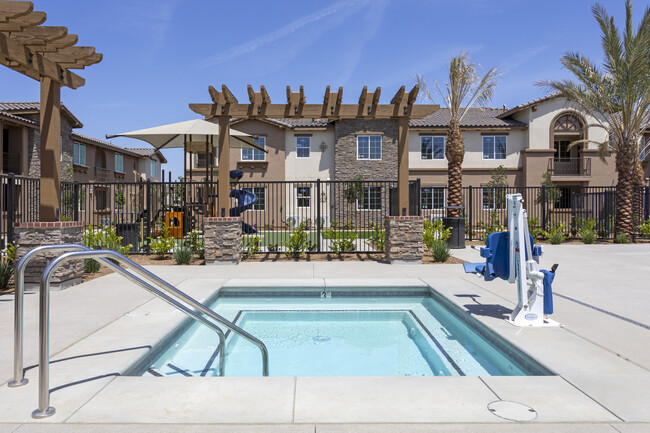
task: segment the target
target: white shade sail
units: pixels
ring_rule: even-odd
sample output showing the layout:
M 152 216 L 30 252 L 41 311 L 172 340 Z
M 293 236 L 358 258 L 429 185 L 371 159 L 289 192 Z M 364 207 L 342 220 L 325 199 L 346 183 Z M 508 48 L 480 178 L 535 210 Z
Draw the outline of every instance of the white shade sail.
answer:
M 200 119 L 185 121 L 149 128 L 106 136 L 107 139 L 117 137 L 128 137 L 142 140 L 147 142 L 157 149 L 178 148 L 184 148 L 189 151 L 200 153 L 205 152 L 206 142 L 216 147 L 218 142 L 215 138 L 219 136 L 219 125 L 209 121 Z M 253 141 L 255 136 L 230 128 L 230 144 L 231 148 L 254 148 L 266 152 L 266 150 Z

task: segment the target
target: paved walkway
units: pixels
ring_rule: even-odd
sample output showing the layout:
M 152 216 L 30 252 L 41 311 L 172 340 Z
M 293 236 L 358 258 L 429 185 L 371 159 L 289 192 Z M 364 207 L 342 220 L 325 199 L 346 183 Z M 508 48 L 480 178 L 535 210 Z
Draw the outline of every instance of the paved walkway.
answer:
M 539 360 L 558 375 L 550 377 L 309 378 L 221 378 L 167 379 L 123 377 L 119 374 L 183 318 L 179 314 L 114 274 L 52 294 L 52 326 L 51 349 L 52 398 L 58 414 L 38 422 L 29 417 L 37 402 L 37 368 L 28 369 L 29 385 L 15 390 L 0 386 L 0 432 L 154 431 L 231 432 L 379 432 L 474 431 L 497 432 L 524 431 L 650 432 L 650 282 L 650 245 L 579 246 L 581 245 L 545 246 L 543 268 L 559 262 L 555 286 L 555 319 L 565 324 L 563 329 L 516 329 L 497 316 L 513 307 L 516 296 L 513 286 L 501 281 L 488 282 L 462 272 L 461 265 L 390 265 L 372 262 L 244 263 L 237 266 L 184 267 L 168 266 L 151 267 L 156 273 L 201 300 L 222 285 L 278 285 L 323 284 L 329 286 L 351 280 L 357 286 L 428 284 L 471 313 L 480 321 Z M 0 384 L 6 384 L 12 373 L 13 297 L 1 296 L 0 307 Z M 513 400 L 535 408 L 539 418 L 533 423 L 512 423 L 496 417 L 486 407 L 493 400 Z M 25 303 L 25 365 L 35 365 L 37 358 L 37 295 L 28 294 Z M 457 257 L 480 262 L 478 252 L 468 249 L 453 252 Z

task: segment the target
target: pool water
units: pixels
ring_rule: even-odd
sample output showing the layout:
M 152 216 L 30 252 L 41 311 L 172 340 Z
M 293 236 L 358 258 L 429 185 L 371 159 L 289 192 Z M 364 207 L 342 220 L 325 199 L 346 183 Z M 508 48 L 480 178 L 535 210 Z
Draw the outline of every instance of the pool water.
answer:
M 324 298 L 319 293 L 230 291 L 222 290 L 210 308 L 263 341 L 269 352 L 269 370 L 271 376 L 412 376 L 549 375 L 548 370 L 494 334 L 466 313 L 437 296 L 418 290 L 413 292 L 375 293 L 369 296 L 359 296 L 359 292 L 339 290 Z M 155 359 L 148 359 L 142 364 L 145 375 L 194 376 L 216 376 L 218 368 L 218 338 L 214 332 L 195 323 L 158 349 Z M 224 376 L 260 376 L 262 368 L 260 349 L 232 332 L 227 332 Z

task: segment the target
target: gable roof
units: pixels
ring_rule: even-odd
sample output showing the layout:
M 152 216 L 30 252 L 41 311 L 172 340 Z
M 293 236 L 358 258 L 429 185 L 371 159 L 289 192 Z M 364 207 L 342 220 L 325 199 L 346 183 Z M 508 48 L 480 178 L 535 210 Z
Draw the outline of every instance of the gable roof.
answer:
M 160 150 L 153 148 L 129 148 L 128 150 L 137 154 L 142 157 L 150 157 L 154 154 L 158 156 L 159 160 L 163 163 L 167 163 L 166 159 L 160 151 Z
M 499 118 L 503 118 L 507 117 L 528 107 L 560 96 L 559 91 L 551 94 L 520 104 L 505 111 L 498 115 Z
M 77 141 L 84 143 L 93 145 L 126 154 L 136 157 L 142 156 L 128 148 L 124 148 L 115 144 L 108 142 L 92 137 L 81 134 L 73 131 L 71 135 L 72 140 Z
M 40 102 L 0 102 L 0 112 L 17 115 L 22 114 L 33 114 L 40 113 Z M 84 126 L 79 119 L 74 116 L 70 110 L 63 104 L 61 104 L 62 113 L 71 121 L 71 128 L 81 128 Z
M 462 128 L 525 128 L 528 124 L 512 119 L 502 119 L 500 115 L 503 111 L 502 109 L 492 108 L 474 108 L 469 108 L 467 113 L 463 118 L 459 126 Z M 432 114 L 421 119 L 411 119 L 409 123 L 410 127 L 448 128 L 449 124 L 449 108 L 441 108 Z

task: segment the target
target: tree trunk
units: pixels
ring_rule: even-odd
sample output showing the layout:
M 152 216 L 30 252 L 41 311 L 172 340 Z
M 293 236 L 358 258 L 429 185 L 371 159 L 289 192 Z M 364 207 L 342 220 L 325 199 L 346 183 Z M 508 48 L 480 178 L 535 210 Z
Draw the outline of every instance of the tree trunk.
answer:
M 447 138 L 446 155 L 448 162 L 448 179 L 447 202 L 447 206 L 462 206 L 462 163 L 464 159 L 464 142 L 457 123 L 452 121 L 449 129 Z M 453 217 L 463 217 L 462 209 L 449 209 L 448 216 Z
M 633 220 L 632 216 L 633 204 L 633 183 L 632 174 L 630 168 L 627 164 L 622 164 L 618 168 L 618 177 L 616 197 L 616 211 L 615 234 L 624 233 L 629 239 L 633 234 Z

